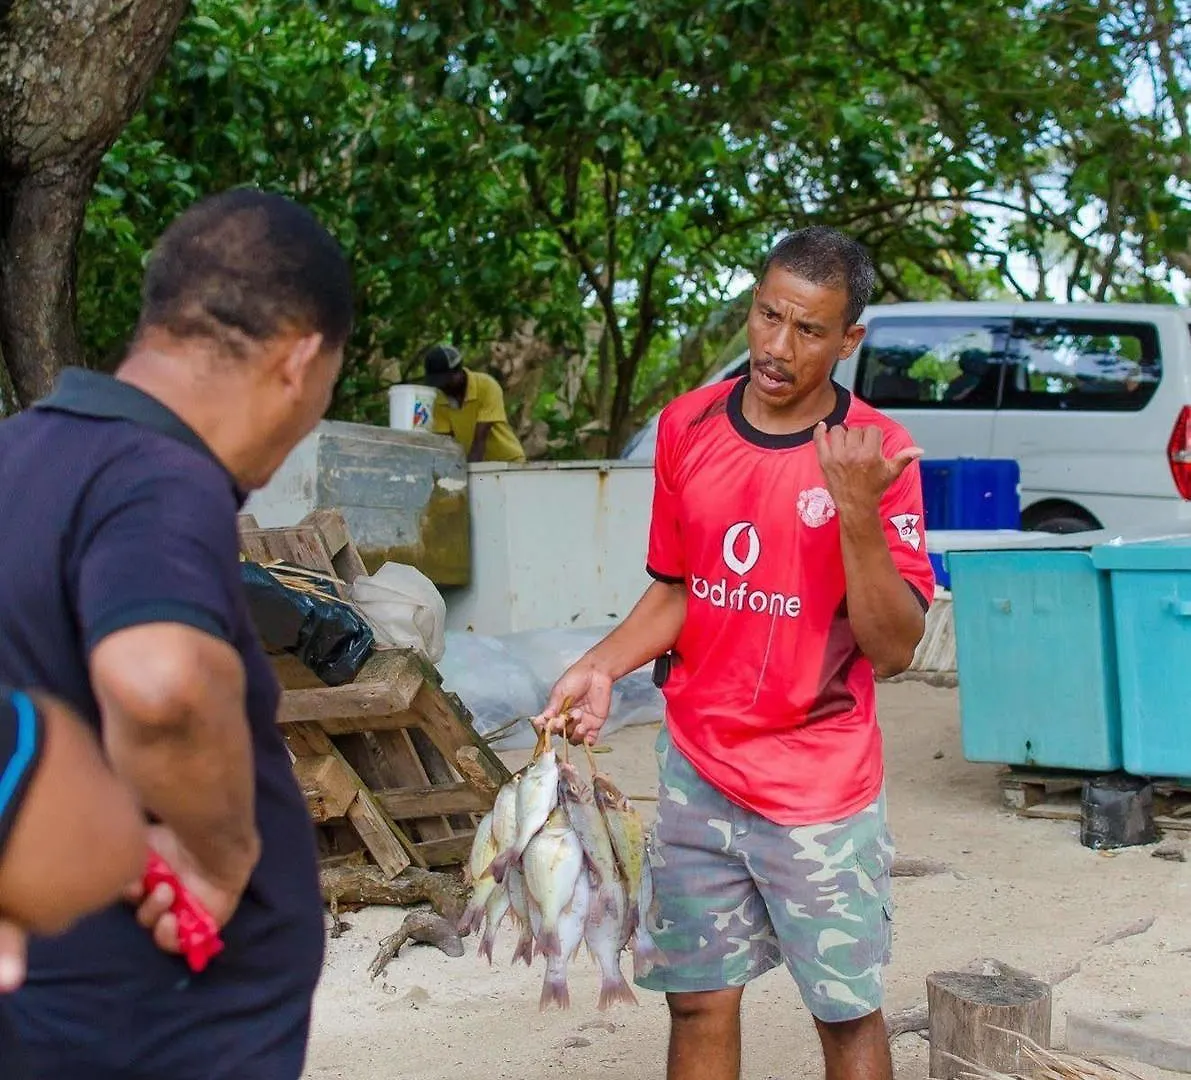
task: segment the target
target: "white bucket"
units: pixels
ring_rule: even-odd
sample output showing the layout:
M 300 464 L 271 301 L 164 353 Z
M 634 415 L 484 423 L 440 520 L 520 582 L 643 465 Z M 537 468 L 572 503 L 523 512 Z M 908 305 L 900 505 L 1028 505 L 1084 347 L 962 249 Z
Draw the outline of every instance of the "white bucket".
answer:
M 431 423 L 437 392 L 435 388 L 417 385 L 402 384 L 389 387 L 389 425 L 391 429 L 402 430 L 431 430 Z

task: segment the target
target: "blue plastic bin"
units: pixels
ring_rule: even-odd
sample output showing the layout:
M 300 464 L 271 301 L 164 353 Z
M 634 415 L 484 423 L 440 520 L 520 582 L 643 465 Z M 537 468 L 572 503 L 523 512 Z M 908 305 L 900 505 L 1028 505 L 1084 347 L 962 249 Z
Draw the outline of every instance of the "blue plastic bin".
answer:
M 950 589 L 950 576 L 946 562 L 945 553 L 929 552 L 928 557 L 930 563 L 934 571 L 935 579 L 938 586 L 946 589 Z
M 1125 770 L 1140 776 L 1191 778 L 1191 538 L 1095 547 L 1092 553 L 1096 566 L 1110 573 L 1117 652 L 1120 662 L 1120 706 Z
M 1009 459 L 960 459 L 922 461 L 920 466 L 923 486 L 925 527 L 929 529 L 1019 529 L 1021 520 L 1020 507 L 1020 470 L 1017 461 Z
M 1122 742 L 1110 589 L 1107 575 L 1097 572 L 1088 551 L 1022 550 L 948 552 L 956 638 L 962 745 L 967 760 L 1042 767 L 1100 771 L 1120 769 L 1122 762 Z

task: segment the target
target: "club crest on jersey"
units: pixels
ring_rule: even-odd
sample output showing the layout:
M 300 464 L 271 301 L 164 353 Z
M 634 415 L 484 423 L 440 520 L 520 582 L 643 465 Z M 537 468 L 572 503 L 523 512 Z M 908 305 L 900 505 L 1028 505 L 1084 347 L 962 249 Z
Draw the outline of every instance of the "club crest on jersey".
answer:
M 897 529 L 900 539 L 915 551 L 919 551 L 921 544 L 921 536 L 918 526 L 920 515 L 912 514 L 902 514 L 890 517 L 890 523 Z
M 797 499 L 797 508 L 801 519 L 806 526 L 813 528 L 818 528 L 826 524 L 835 516 L 836 508 L 832 498 L 828 491 L 822 487 L 815 487 L 802 490 Z

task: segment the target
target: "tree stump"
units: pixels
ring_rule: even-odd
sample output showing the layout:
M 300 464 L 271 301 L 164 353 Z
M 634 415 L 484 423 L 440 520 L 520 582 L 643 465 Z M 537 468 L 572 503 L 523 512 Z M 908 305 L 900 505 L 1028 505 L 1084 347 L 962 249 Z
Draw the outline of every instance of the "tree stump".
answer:
M 959 972 L 938 972 L 927 977 L 930 1036 L 930 1077 L 940 1080 L 953 1080 L 975 1065 L 1011 1074 L 1028 1071 L 1029 1063 L 1022 1051 L 1020 1040 L 1007 1032 L 1023 1034 L 1044 1048 L 1049 1048 L 1051 1029 L 1051 990 L 1046 983 L 1026 976 L 1004 973 L 988 975 Z

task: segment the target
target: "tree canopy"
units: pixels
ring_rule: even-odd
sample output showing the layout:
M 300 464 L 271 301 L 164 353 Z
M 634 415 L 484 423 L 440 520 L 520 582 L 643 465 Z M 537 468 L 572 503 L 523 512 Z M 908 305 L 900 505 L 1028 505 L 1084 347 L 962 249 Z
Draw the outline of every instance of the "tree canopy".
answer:
M 351 254 L 358 293 L 358 326 L 333 408 L 339 417 L 382 420 L 384 378 L 411 376 L 420 349 L 445 338 L 504 380 L 515 420 L 534 453 L 614 453 L 641 420 L 676 392 L 699 381 L 739 339 L 753 269 L 780 233 L 815 221 L 839 226 L 869 245 L 877 259 L 882 299 L 974 298 L 1173 299 L 1191 263 L 1191 149 L 1187 63 L 1191 0 L 1041 0 L 1033 5 L 955 0 L 841 0 L 793 5 L 767 0 L 546 0 L 395 5 L 389 0 L 197 0 L 144 104 L 102 163 L 80 242 L 79 327 L 86 357 L 99 366 L 116 358 L 134 322 L 143 257 L 164 224 L 198 195 L 245 183 L 294 194 L 321 216 Z

